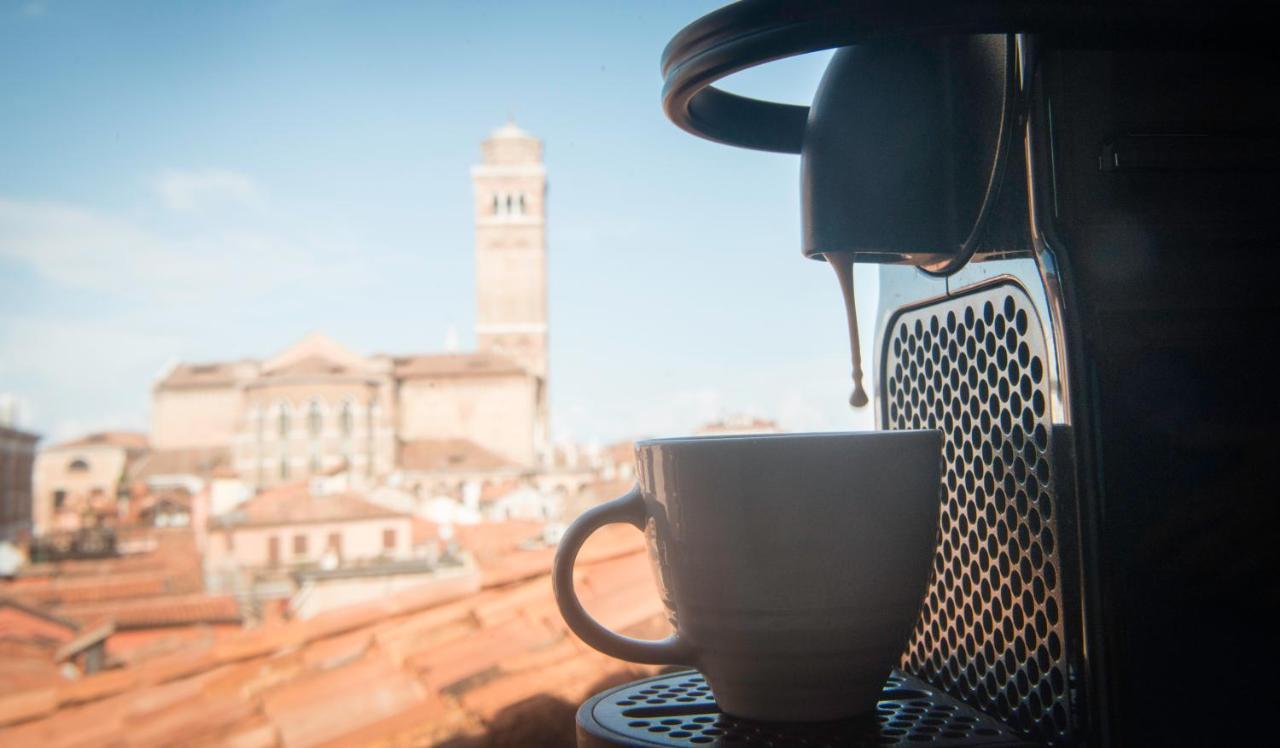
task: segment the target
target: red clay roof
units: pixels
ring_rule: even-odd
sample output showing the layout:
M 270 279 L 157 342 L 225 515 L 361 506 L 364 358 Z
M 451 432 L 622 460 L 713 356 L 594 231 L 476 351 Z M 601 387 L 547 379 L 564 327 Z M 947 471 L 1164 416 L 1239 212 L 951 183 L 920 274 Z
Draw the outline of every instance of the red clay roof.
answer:
M 104 618 L 114 620 L 118 629 L 143 628 L 203 623 L 240 623 L 242 619 L 236 599 L 229 595 L 209 595 L 201 593 L 182 595 L 163 595 L 147 598 L 121 599 L 102 602 L 85 602 L 60 605 L 56 609 L 61 616 L 83 621 Z
M 11 595 L 0 594 L 0 637 L 29 638 L 52 638 L 60 641 L 69 640 L 80 625 L 75 621 L 57 614 L 28 600 L 24 600 Z
M 516 466 L 512 462 L 466 439 L 426 439 L 400 442 L 398 464 L 402 469 L 429 472 L 459 471 L 464 472 L 493 470 Z
M 237 525 L 264 526 L 319 522 L 344 521 L 405 516 L 399 513 L 369 502 L 360 494 L 351 492 L 317 495 L 311 493 L 308 480 L 276 487 L 263 492 L 244 503 L 235 513 L 231 522 Z
M 223 447 L 195 448 L 154 451 L 139 459 L 129 470 L 129 480 L 142 480 L 164 475 L 194 475 L 207 476 L 222 468 L 227 467 L 230 462 L 230 449 Z
M 107 431 L 105 432 L 97 432 L 46 447 L 45 450 L 56 450 L 91 447 L 96 446 L 111 446 L 120 447 L 130 450 L 144 450 L 149 447 L 148 436 L 144 433 L 129 431 Z
M 566 631 L 554 604 L 548 576 L 550 555 L 540 551 L 511 555 L 511 567 L 522 571 L 486 585 L 478 594 L 465 585 L 426 586 L 311 618 L 237 633 L 129 667 L 73 681 L 0 695 L 0 743 L 19 745 L 105 744 L 352 745 L 424 745 L 473 734 L 508 723 L 518 706 L 534 695 L 574 706 L 608 680 L 650 672 L 597 654 Z M 641 536 L 628 528 L 604 528 L 580 555 L 577 587 L 586 607 L 605 624 L 633 634 L 662 635 L 662 608 L 653 587 Z M 528 738 L 515 744 L 542 744 Z
M 525 369 L 510 359 L 496 354 L 484 352 L 469 353 L 436 354 L 401 356 L 393 358 L 395 376 L 401 378 L 518 374 L 525 373 Z
M 157 384 L 157 388 L 170 387 L 196 387 L 223 386 L 232 384 L 239 380 L 238 368 L 243 362 L 209 362 L 207 363 L 181 363 L 175 366 L 163 380 Z

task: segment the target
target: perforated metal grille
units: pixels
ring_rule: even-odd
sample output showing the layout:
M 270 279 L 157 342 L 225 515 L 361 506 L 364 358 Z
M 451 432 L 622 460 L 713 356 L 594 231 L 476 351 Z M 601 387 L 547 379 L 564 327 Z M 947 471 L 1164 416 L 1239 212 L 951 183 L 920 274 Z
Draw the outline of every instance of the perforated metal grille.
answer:
M 945 499 L 940 513 L 939 538 L 928 594 L 910 644 L 901 661 L 902 668 L 1037 737 L 1057 742 L 1069 739 L 1069 709 L 1056 496 L 1049 450 L 1050 424 L 1046 341 L 1028 296 L 1016 286 L 1002 285 L 900 314 L 888 327 L 882 381 L 887 426 L 891 428 L 938 428 L 945 434 Z
M 822 723 L 765 723 L 735 718 L 720 712 L 703 677 L 698 672 L 686 671 L 636 682 L 605 693 L 585 705 L 578 716 L 579 724 L 593 734 L 605 736 L 611 743 L 657 746 L 847 746 L 936 744 L 941 745 L 1023 745 L 1013 730 L 898 671 L 889 676 L 873 717 Z

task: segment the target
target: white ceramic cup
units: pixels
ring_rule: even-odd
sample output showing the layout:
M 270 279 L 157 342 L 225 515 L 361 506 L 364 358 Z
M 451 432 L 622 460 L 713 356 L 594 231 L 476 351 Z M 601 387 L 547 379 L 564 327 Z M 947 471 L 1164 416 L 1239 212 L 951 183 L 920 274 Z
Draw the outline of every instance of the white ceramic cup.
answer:
M 923 601 L 936 542 L 941 499 L 942 435 L 936 431 L 887 431 L 881 432 L 762 435 L 657 439 L 636 444 L 638 485 L 624 496 L 586 511 L 565 531 L 555 559 L 554 586 L 560 610 L 570 628 L 587 644 L 611 656 L 639 663 L 689 665 L 703 672 L 722 711 L 742 718 L 777 721 L 815 721 L 853 717 L 873 710 L 882 686 L 904 648 Z M 645 530 L 660 592 L 675 634 L 662 641 L 645 641 L 622 636 L 603 627 L 584 610 L 573 589 L 573 565 L 582 543 L 598 528 L 611 523 L 628 523 Z

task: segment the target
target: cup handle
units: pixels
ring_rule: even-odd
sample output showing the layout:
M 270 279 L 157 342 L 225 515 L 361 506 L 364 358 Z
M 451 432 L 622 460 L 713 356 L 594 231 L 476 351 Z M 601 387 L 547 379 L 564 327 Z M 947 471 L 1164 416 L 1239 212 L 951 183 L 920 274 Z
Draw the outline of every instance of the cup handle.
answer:
M 568 527 L 561 539 L 554 560 L 553 587 L 559 610 L 570 629 L 588 645 L 603 653 L 626 661 L 647 664 L 694 665 L 693 653 L 685 640 L 676 633 L 662 640 L 641 640 L 620 635 L 604 627 L 586 612 L 576 594 L 573 584 L 574 565 L 581 546 L 592 533 L 606 525 L 614 523 L 628 523 L 643 531 L 647 515 L 642 495 L 637 486 L 623 496 L 587 510 Z

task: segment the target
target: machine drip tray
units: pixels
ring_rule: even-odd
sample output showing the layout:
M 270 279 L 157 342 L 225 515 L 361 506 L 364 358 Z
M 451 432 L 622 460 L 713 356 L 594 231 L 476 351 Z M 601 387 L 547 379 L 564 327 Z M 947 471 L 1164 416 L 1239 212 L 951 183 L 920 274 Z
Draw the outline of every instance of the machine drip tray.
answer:
M 579 746 L 839 746 L 931 744 L 961 746 L 1038 746 L 998 721 L 912 677 L 895 670 L 887 680 L 874 718 L 810 724 L 753 722 L 721 714 L 702 675 L 691 669 L 637 681 L 597 694 L 582 705 L 577 714 Z

